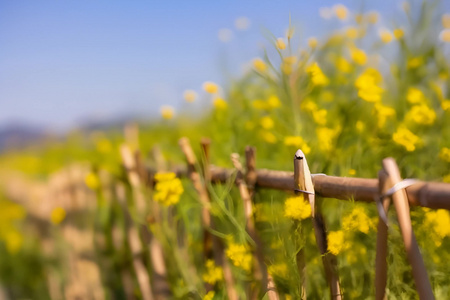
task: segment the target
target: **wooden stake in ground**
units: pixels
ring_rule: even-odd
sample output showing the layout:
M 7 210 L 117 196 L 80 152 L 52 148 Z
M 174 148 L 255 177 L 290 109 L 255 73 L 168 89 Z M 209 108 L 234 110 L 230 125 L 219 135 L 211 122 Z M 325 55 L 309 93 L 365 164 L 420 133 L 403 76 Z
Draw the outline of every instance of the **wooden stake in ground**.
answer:
M 377 244 L 375 266 L 375 300 L 382 300 L 386 298 L 386 294 L 387 272 L 387 253 L 388 247 L 387 243 L 388 235 L 388 227 L 386 223 L 387 219 L 383 220 L 380 214 L 378 223 L 377 232 Z M 388 185 L 392 185 L 388 182 L 387 173 L 382 169 L 378 174 L 380 195 L 384 195 L 388 189 Z M 384 211 L 385 216 L 387 216 L 388 211 L 390 204 L 390 197 L 385 197 L 378 201 L 382 201 L 382 208 Z
M 316 241 L 321 255 L 326 277 L 330 290 L 331 299 L 335 299 L 339 300 L 342 299 L 341 291 L 338 274 L 337 273 L 337 264 L 335 256 L 328 252 L 326 230 L 323 216 L 320 209 L 315 209 L 315 192 L 309 167 L 304 153 L 300 150 L 298 150 L 295 155 L 294 162 L 294 176 L 296 192 L 303 195 L 310 203 L 312 211 L 312 219 Z
M 197 164 L 197 160 L 191 146 L 188 138 L 184 137 L 179 140 L 179 144 L 186 158 L 188 166 L 188 175 L 196 190 L 202 204 L 203 204 L 202 213 L 202 219 L 204 230 L 204 250 L 207 258 L 214 257 L 215 264 L 222 267 L 224 272 L 224 279 L 227 292 L 228 298 L 233 300 L 238 299 L 237 291 L 235 289 L 230 266 L 224 257 L 223 247 L 219 239 L 208 231 L 208 227 L 213 229 L 214 225 L 209 213 L 210 201 L 209 195 L 204 182 L 203 184 L 199 174 L 196 169 Z M 209 147 L 209 145 L 205 147 Z
M 392 196 L 398 219 L 409 263 L 411 264 L 413 276 L 420 299 L 429 300 L 435 299 L 432 290 L 430 282 L 427 273 L 412 227 L 411 223 L 409 205 L 406 193 L 404 189 L 398 189 Z M 398 167 L 394 159 L 392 158 L 387 158 L 383 160 L 383 166 L 393 187 L 394 186 L 402 181 Z
M 259 289 L 259 294 L 257 289 L 251 288 L 250 295 L 250 299 L 260 299 L 263 294 L 261 293 L 267 286 L 268 281 L 267 277 L 267 269 L 264 262 L 264 258 L 262 250 L 263 245 L 257 233 L 253 219 L 253 213 L 252 200 L 248 189 L 244 179 L 244 175 L 242 166 L 239 160 L 239 155 L 236 153 L 232 153 L 231 158 L 232 162 L 237 171 L 236 182 L 243 202 L 246 225 L 246 230 L 249 235 L 255 244 L 252 248 L 252 253 L 256 260 L 254 258 L 254 279 L 261 282 L 263 289 Z

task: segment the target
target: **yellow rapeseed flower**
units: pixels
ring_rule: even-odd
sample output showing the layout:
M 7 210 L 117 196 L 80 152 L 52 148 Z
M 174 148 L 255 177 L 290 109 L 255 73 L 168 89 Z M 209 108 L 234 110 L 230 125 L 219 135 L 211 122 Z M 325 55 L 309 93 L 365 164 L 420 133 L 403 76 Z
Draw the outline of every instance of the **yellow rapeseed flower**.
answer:
M 353 27 L 350 27 L 346 29 L 345 33 L 347 37 L 351 39 L 355 39 L 358 38 L 358 32 L 357 28 Z
M 203 89 L 208 93 L 212 94 L 216 94 L 218 91 L 218 85 L 212 82 L 208 81 L 203 83 Z
M 3 238 L 6 244 L 6 248 L 7 250 L 10 254 L 14 254 L 18 252 L 22 246 L 24 238 L 22 234 L 16 230 L 9 230 L 5 235 Z
M 317 47 L 318 43 L 318 40 L 314 37 L 310 37 L 308 40 L 308 46 L 313 49 Z
M 444 111 L 448 111 L 446 110 L 450 111 L 450 100 L 444 99 L 443 101 L 442 99 L 441 106 Z
M 268 108 L 267 103 L 265 101 L 258 99 L 253 101 L 252 100 L 252 105 L 255 109 L 264 110 Z
M 100 138 L 95 142 L 96 146 L 96 150 L 100 153 L 107 154 L 105 153 L 110 153 L 112 149 L 112 145 L 110 141 L 108 139 L 104 138 Z
M 186 102 L 192 103 L 193 102 L 197 99 L 197 93 L 195 91 L 191 90 L 186 90 L 185 92 L 184 90 L 183 96 Z
M 440 150 L 439 155 L 439 157 L 443 160 L 447 162 L 450 162 L 450 148 L 444 147 Z
M 166 206 L 174 205 L 179 202 L 180 197 L 184 191 L 180 178 L 176 178 L 176 173 L 157 173 L 154 177 L 156 183 L 153 196 L 154 200 L 161 203 Z
M 284 38 L 278 38 L 276 41 L 276 45 L 278 49 L 283 50 L 286 48 L 286 44 L 285 43 Z
M 275 277 L 283 279 L 287 279 L 289 276 L 288 268 L 286 263 L 277 263 L 279 264 L 274 264 L 269 266 L 267 270 L 269 274 L 273 277 Z
M 347 243 L 345 243 L 344 231 L 340 230 L 338 231 L 333 231 L 329 232 L 328 237 L 328 251 L 330 251 L 333 255 L 337 255 L 341 252 L 347 248 Z
M 420 66 L 424 63 L 424 57 L 420 56 L 419 57 L 415 57 L 408 59 L 407 64 L 407 68 L 410 69 L 414 69 Z
M 407 96 L 406 97 L 408 102 L 412 104 L 423 104 L 425 101 L 425 96 L 421 90 L 417 88 L 413 87 L 410 87 L 407 92 Z
M 444 42 L 449 43 L 450 41 L 450 29 L 445 29 L 441 31 L 439 35 L 439 39 Z
M 332 129 L 327 127 L 320 127 L 316 129 L 316 133 L 319 144 L 319 149 L 324 152 L 328 152 L 332 150 L 334 146 L 335 140 L 341 129 L 338 127 Z
M 297 220 L 301 220 L 309 218 L 311 215 L 311 206 L 308 202 L 304 200 L 303 196 L 293 196 L 295 197 L 290 197 L 286 199 L 284 209 L 284 215 L 289 218 L 291 218 Z
M 260 131 L 260 135 L 263 140 L 268 143 L 273 144 L 277 142 L 277 140 L 276 136 L 272 133 L 268 131 L 262 131 L 264 130 Z
M 253 61 L 253 65 L 255 69 L 256 70 L 260 72 L 265 72 L 267 70 L 267 66 L 265 62 L 261 59 L 259 58 L 255 58 Z
M 350 214 L 343 217 L 342 222 L 342 227 L 344 231 L 359 231 L 363 233 L 368 234 L 370 228 L 373 227 L 372 221 L 367 215 L 365 212 L 364 208 L 360 207 L 361 206 L 358 206 L 354 207 Z
M 365 52 L 363 50 L 356 48 L 354 48 L 350 50 L 351 58 L 356 64 L 361 65 L 365 65 L 367 61 L 367 57 Z
M 274 127 L 274 122 L 272 118 L 268 116 L 265 116 L 261 118 L 260 123 L 261 127 L 265 129 L 270 129 Z
M 393 37 L 392 33 L 386 29 L 383 29 L 379 31 L 379 36 L 382 42 L 384 43 L 388 43 L 392 41 Z
M 355 21 L 357 24 L 361 24 L 363 20 L 363 15 L 361 14 L 355 14 Z
M 283 62 L 280 67 L 281 71 L 286 75 L 290 75 L 292 73 L 293 69 L 292 65 L 290 64 L 285 63 Z
M 392 107 L 385 106 L 380 103 L 376 103 L 374 107 L 377 117 L 377 124 L 379 128 L 383 128 L 388 118 L 393 117 L 394 117 L 396 113 L 395 109 L 391 108 Z
M 292 65 L 296 63 L 297 61 L 297 57 L 295 56 L 288 56 L 283 58 L 283 62 L 286 64 Z
M 355 82 L 355 86 L 358 90 L 358 96 L 364 100 L 368 102 L 377 102 L 381 101 L 381 96 L 384 90 L 378 85 L 381 83 L 382 77 L 380 73 L 376 69 L 368 68 L 357 78 Z
M 50 218 L 51 222 L 56 225 L 60 224 L 65 218 L 66 216 L 66 211 L 61 207 L 57 207 L 52 210 Z
M 406 150 L 410 152 L 414 151 L 419 144 L 421 144 L 421 138 L 414 134 L 404 126 L 400 126 L 397 130 L 393 135 L 393 141 L 398 144 L 404 146 Z
M 312 112 L 314 121 L 319 125 L 326 125 L 327 121 L 327 110 L 323 109 L 318 109 L 320 110 L 315 110 Z
M 402 38 L 403 38 L 404 34 L 404 33 L 403 29 L 399 28 L 398 28 L 393 31 L 394 37 L 398 40 Z
M 422 105 L 414 105 L 411 109 L 406 115 L 406 119 L 408 120 L 412 120 L 414 122 L 418 124 L 425 125 L 430 125 L 434 123 L 436 119 L 436 114 L 433 109 L 424 104 L 420 104 Z
M 252 262 L 252 256 L 249 250 L 246 246 L 242 244 L 238 244 L 231 242 L 228 247 L 225 253 L 229 259 L 230 259 L 234 266 L 235 266 L 242 269 L 247 272 L 251 272 Z
M 281 103 L 278 97 L 274 95 L 271 95 L 267 100 L 267 104 L 269 108 L 273 109 L 277 108 L 281 106 Z
M 333 6 L 333 10 L 337 18 L 341 20 L 346 20 L 348 16 L 348 11 L 347 7 L 341 4 L 338 4 Z
M 222 98 L 218 97 L 214 99 L 213 102 L 214 107 L 219 110 L 223 110 L 227 109 L 228 105 L 226 101 Z
M 174 108 L 171 106 L 163 106 L 160 108 L 160 112 L 163 119 L 169 120 L 173 118 L 174 116 Z
M 378 12 L 374 11 L 367 13 L 367 18 L 368 22 L 372 24 L 376 24 L 378 22 L 379 16 Z
M 354 169 L 349 169 L 348 173 L 350 176 L 354 176 L 356 174 L 356 170 Z
M 450 27 L 450 14 L 448 13 L 444 14 L 443 14 L 441 19 L 443 28 L 445 28 L 449 29 Z
M 95 190 L 99 188 L 100 186 L 100 181 L 98 177 L 95 173 L 90 172 L 90 173 L 87 174 L 85 178 L 85 182 L 86 186 L 92 190 Z
M 204 300 L 213 300 L 215 295 L 215 292 L 214 291 L 210 291 L 201 299 Z
M 223 280 L 223 271 L 221 267 L 220 266 L 216 266 L 214 260 L 208 259 L 206 262 L 206 272 L 204 273 L 202 279 L 203 277 L 204 282 L 208 283 L 212 285 Z
M 450 237 L 450 216 L 449 212 L 443 209 L 438 209 L 440 210 L 430 211 L 426 212 L 425 216 L 424 225 L 426 229 L 431 229 L 431 231 L 427 230 L 429 232 L 432 239 L 436 246 L 438 247 L 442 244 L 442 240 L 446 237 Z
M 300 149 L 306 154 L 310 153 L 311 149 L 306 143 L 300 136 L 286 136 L 284 139 L 284 144 L 287 146 L 292 146 L 298 149 Z
M 340 71 L 344 73 L 348 73 L 351 72 L 351 64 L 343 57 L 338 57 L 335 64 L 337 69 Z
M 317 63 L 316 62 L 314 63 L 308 67 L 307 66 L 306 72 L 310 75 L 312 83 L 316 86 L 320 86 L 327 85 L 329 81 L 327 77 L 326 77 Z
M 363 122 L 359 120 L 357 121 L 355 126 L 358 132 L 360 132 L 364 131 L 365 127 L 365 126 L 364 122 Z

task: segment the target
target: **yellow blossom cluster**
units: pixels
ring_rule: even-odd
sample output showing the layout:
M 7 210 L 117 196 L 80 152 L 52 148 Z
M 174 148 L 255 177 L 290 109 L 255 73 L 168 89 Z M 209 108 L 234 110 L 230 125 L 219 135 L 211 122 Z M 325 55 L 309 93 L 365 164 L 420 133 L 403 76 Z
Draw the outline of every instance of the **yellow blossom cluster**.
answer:
M 216 266 L 214 260 L 208 259 L 206 262 L 206 272 L 202 275 L 203 281 L 212 285 L 223 280 L 223 271 L 221 267 L 220 266 Z
M 258 100 L 260 99 L 255 100 L 252 102 L 252 106 L 257 109 L 270 111 L 281 106 L 281 103 L 278 97 L 274 95 L 271 96 L 266 99 L 268 100 Z
M 164 107 L 163 105 L 160 109 L 161 117 L 162 115 L 163 119 L 169 120 L 173 118 L 174 116 L 174 108 L 170 106 L 166 105 Z
M 204 300 L 213 300 L 215 295 L 215 292 L 214 291 L 210 291 L 201 299 Z
M 393 135 L 393 141 L 398 144 L 404 146 L 407 151 L 411 152 L 415 150 L 417 146 L 421 144 L 421 142 L 422 142 L 420 138 L 405 127 L 401 125 Z
M 350 54 L 351 58 L 356 64 L 361 65 L 365 65 L 367 61 L 367 57 L 366 53 L 362 50 L 354 47 L 350 50 Z
M 193 90 L 186 90 L 183 94 L 183 96 L 186 102 L 192 103 L 193 102 L 197 99 L 197 93 Z
M 265 62 L 260 58 L 255 58 L 253 61 L 253 66 L 255 69 L 256 70 L 262 73 L 266 71 L 267 70 L 267 66 Z
M 97 190 L 100 186 L 100 181 L 98 177 L 95 173 L 91 172 L 85 176 L 85 182 L 86 186 L 92 190 Z
M 25 218 L 26 214 L 25 209 L 21 206 L 12 202 L 8 201 L 4 201 L 0 198 L 0 241 L 4 242 L 7 250 L 9 253 L 14 254 L 18 252 L 22 246 L 24 238 L 22 234 L 16 227 L 16 222 Z
M 288 268 L 286 263 L 277 263 L 279 264 L 274 264 L 269 266 L 268 268 L 268 272 L 272 277 L 276 277 L 286 279 L 290 276 L 289 275 Z
M 269 116 L 265 116 L 261 118 L 260 123 L 261 127 L 265 129 L 271 129 L 273 128 L 275 123 L 274 123 L 273 119 Z
M 293 197 L 290 197 L 286 199 L 284 209 L 284 215 L 287 217 L 297 220 L 301 220 L 309 218 L 311 215 L 311 207 L 309 203 L 303 199 L 303 196 L 297 196 Z
M 52 210 L 50 218 L 51 222 L 56 225 L 59 224 L 65 219 L 66 215 L 66 211 L 61 207 L 57 207 Z
M 440 159 L 444 160 L 442 161 L 450 162 L 450 148 L 444 147 L 440 150 L 439 155 Z
M 214 107 L 218 110 L 223 110 L 227 109 L 228 105 L 228 104 L 224 99 L 220 97 L 216 97 L 213 101 L 213 103 Z
M 377 102 L 381 101 L 381 96 L 384 90 L 380 86 L 382 80 L 382 76 L 376 69 L 372 68 L 368 68 L 355 80 L 355 85 L 358 90 L 358 96 L 362 99 L 368 102 Z
M 288 56 L 284 57 L 281 65 L 281 69 L 284 74 L 289 75 L 292 73 L 294 66 L 295 65 L 297 61 L 297 57 L 295 56 Z
M 376 103 L 374 107 L 374 109 L 376 113 L 377 118 L 377 122 L 378 128 L 383 128 L 388 118 L 391 118 L 395 116 L 396 114 L 395 110 L 393 108 L 383 105 L 380 103 Z
M 226 251 L 226 256 L 230 259 L 234 266 L 238 267 L 244 270 L 245 271 L 250 272 L 252 267 L 252 256 L 248 248 L 243 244 L 238 244 L 231 242 L 228 247 Z
M 332 150 L 336 139 L 342 128 L 338 127 L 332 128 L 324 127 L 320 127 L 316 129 L 316 133 L 319 144 L 319 149 L 324 152 L 328 152 Z
M 333 231 L 329 232 L 327 237 L 328 243 L 328 251 L 334 255 L 337 255 L 341 252 L 347 249 L 349 246 L 348 242 L 345 241 L 345 236 L 343 231 L 341 230 L 337 230 L 339 231 Z
M 173 205 L 179 202 L 180 197 L 184 191 L 180 178 L 176 178 L 176 173 L 159 173 L 155 174 L 156 183 L 153 197 L 155 201 L 159 202 L 166 206 Z
M 446 237 L 450 237 L 450 214 L 448 211 L 441 209 L 433 211 L 428 211 L 425 216 L 424 224 L 425 228 L 431 229 L 430 234 L 431 232 L 431 237 L 437 247 L 442 244 L 442 240 Z
M 283 50 L 286 48 L 286 44 L 285 43 L 284 38 L 278 38 L 276 41 L 276 45 L 278 49 Z
M 328 113 L 327 110 L 323 109 L 319 109 L 316 103 L 310 98 L 305 98 L 302 102 L 300 106 L 301 109 L 311 113 L 316 124 L 321 125 L 326 125 L 327 121 L 327 117 Z
M 314 86 L 320 86 L 327 85 L 329 81 L 328 79 L 322 71 L 318 64 L 316 62 L 314 63 L 308 67 L 307 66 L 306 72 L 310 75 L 311 79 L 312 82 Z
M 284 144 L 287 146 L 292 146 L 298 149 L 300 149 L 306 154 L 310 153 L 311 151 L 311 149 L 306 143 L 300 136 L 286 136 L 284 139 Z
M 434 123 L 436 119 L 436 115 L 435 111 L 426 105 L 424 104 L 420 104 L 422 105 L 414 105 L 411 109 L 406 115 L 406 120 L 411 120 L 416 123 L 419 124 L 426 125 L 430 125 Z
M 203 83 L 203 87 L 204 91 L 205 91 L 210 94 L 214 94 L 218 93 L 219 88 L 217 84 L 216 84 L 212 82 L 208 81 Z
M 359 231 L 366 234 L 368 233 L 370 228 L 374 227 L 372 223 L 372 221 L 367 215 L 365 212 L 364 208 L 360 207 L 361 206 L 356 206 L 351 212 L 350 214 L 343 217 L 342 222 L 342 227 L 344 231 Z

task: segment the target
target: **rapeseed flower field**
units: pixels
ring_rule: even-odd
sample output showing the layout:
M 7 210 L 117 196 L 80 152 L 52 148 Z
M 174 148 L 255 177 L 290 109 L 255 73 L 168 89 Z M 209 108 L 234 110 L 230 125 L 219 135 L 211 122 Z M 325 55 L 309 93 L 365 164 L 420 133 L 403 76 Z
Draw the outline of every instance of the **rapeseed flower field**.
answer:
M 382 159 L 389 156 L 396 159 L 403 177 L 450 183 L 450 12 L 436 11 L 432 2 L 404 4 L 399 21 L 387 22 L 376 12 L 353 11 L 341 4 L 321 10 L 323 22 L 337 21 L 341 24 L 322 38 L 300 36 L 300 28 L 289 26 L 284 36 L 271 35 L 260 55 L 252 59 L 244 73 L 221 85 L 206 79 L 202 86 L 192 87 L 181 95 L 183 108 L 200 103 L 202 110 L 191 116 L 189 110 L 167 105 L 160 107 L 160 118 L 124 130 L 115 128 L 92 132 L 71 132 L 63 139 L 45 142 L 0 154 L 0 285 L 12 299 L 73 299 L 125 299 L 131 297 L 147 299 L 145 286 L 151 284 L 153 290 L 163 289 L 158 280 L 165 278 L 168 292 L 166 299 L 229 299 L 233 293 L 239 299 L 269 299 L 258 275 L 258 257 L 263 257 L 263 268 L 270 275 L 280 299 L 329 299 L 329 292 L 320 254 L 316 245 L 310 204 L 292 193 L 255 188 L 249 190 L 253 197 L 253 210 L 249 212 L 260 241 L 249 233 L 248 215 L 239 190 L 232 180 L 212 186 L 205 171 L 197 172 L 190 180 L 178 176 L 177 167 L 186 163 L 177 141 L 184 136 L 189 137 L 197 159 L 195 167 L 201 170 L 205 162 L 232 169 L 231 153 L 244 154 L 246 145 L 256 147 L 256 168 L 292 171 L 292 157 L 298 148 L 307 156 L 311 172 L 336 176 L 376 178 Z M 374 204 L 328 199 L 317 199 L 328 228 L 328 252 L 336 257 L 342 293 L 347 299 L 374 299 L 375 254 L 378 213 Z M 450 212 L 411 206 L 411 219 L 436 299 L 448 299 L 450 294 Z M 388 215 L 389 233 L 387 299 L 414 299 L 418 298 L 395 214 L 392 209 Z M 204 238 L 209 235 L 218 240 L 223 256 L 218 258 L 204 252 L 215 243 Z M 121 152 L 125 144 L 138 163 L 128 166 Z M 208 156 L 197 147 L 205 136 L 211 140 Z M 195 181 L 205 185 L 209 202 L 205 203 L 199 194 Z M 297 257 L 300 252 L 304 255 L 305 273 L 299 271 Z M 162 248 L 159 262 L 151 253 L 160 253 L 152 247 Z

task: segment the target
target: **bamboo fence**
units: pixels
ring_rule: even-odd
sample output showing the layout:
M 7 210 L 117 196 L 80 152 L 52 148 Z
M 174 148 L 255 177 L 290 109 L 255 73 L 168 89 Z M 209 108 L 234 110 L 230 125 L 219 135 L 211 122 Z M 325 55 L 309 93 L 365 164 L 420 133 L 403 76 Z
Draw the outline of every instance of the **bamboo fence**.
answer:
M 187 162 L 186 166 L 175 167 L 172 171 L 179 177 L 189 178 L 193 185 L 203 206 L 201 219 L 204 230 L 203 250 L 206 258 L 214 259 L 216 265 L 223 267 L 225 286 L 229 299 L 238 299 L 229 262 L 224 253 L 223 241 L 215 235 L 211 234 L 210 230 L 216 227 L 209 211 L 210 197 L 207 185 L 224 183 L 233 180 L 239 190 L 245 215 L 245 227 L 248 234 L 254 242 L 251 251 L 255 258 L 252 270 L 254 276 L 260 284 L 248 286 L 246 293 L 249 299 L 261 299 L 265 293 L 271 300 L 280 298 L 273 279 L 268 272 L 262 250 L 264 246 L 258 234 L 253 218 L 253 198 L 256 189 L 273 189 L 292 192 L 304 196 L 313 206 L 313 224 L 317 245 L 320 252 L 331 299 L 343 299 L 335 256 L 327 251 L 327 239 L 326 218 L 315 204 L 315 197 L 332 198 L 375 203 L 378 207 L 379 215 L 375 269 L 375 296 L 377 300 L 386 298 L 388 233 L 386 221 L 386 214 L 392 202 L 396 212 L 408 260 L 412 267 L 412 273 L 420 299 L 434 299 L 429 279 L 412 228 L 409 210 L 410 206 L 420 206 L 435 209 L 450 209 L 450 184 L 419 181 L 404 185 L 397 166 L 392 158 L 383 159 L 378 178 L 374 179 L 338 177 L 321 174 L 310 174 L 304 155 L 300 150 L 294 155 L 293 172 L 260 169 L 256 169 L 256 149 L 247 146 L 245 153 L 245 166 L 241 164 L 239 155 L 233 153 L 230 158 L 235 168 L 223 168 L 210 165 L 210 142 L 207 138 L 201 141 L 201 160 L 197 159 L 188 139 L 182 138 L 179 144 Z M 160 209 L 156 201 L 149 201 L 147 192 L 151 190 L 155 183 L 154 176 L 157 172 L 165 169 L 167 165 L 157 147 L 152 152 L 153 159 L 157 165 L 156 169 L 146 169 L 139 151 L 132 152 L 129 146 L 123 145 L 120 150 L 126 176 L 125 180 L 131 189 L 132 211 L 127 203 L 124 183 L 114 184 L 112 191 L 103 193 L 108 201 L 113 201 L 112 192 L 120 205 L 125 221 L 125 236 L 118 235 L 117 223 L 111 227 L 113 243 L 119 252 L 125 244 L 132 257 L 131 265 L 142 299 L 170 299 L 171 294 L 162 242 L 145 227 L 132 220 L 131 215 L 140 215 L 151 223 L 158 222 Z M 133 275 L 128 268 L 122 266 L 121 279 L 127 298 L 133 298 Z M 298 285 L 301 297 L 306 298 L 304 269 L 305 263 L 302 251 L 297 254 L 297 263 L 301 280 Z M 69 263 L 91 256 L 85 253 L 71 252 Z M 67 209 L 67 219 L 85 209 L 84 205 Z M 31 218 L 45 228 L 45 222 L 43 217 L 30 212 Z M 56 291 L 54 273 L 49 279 L 49 287 Z M 73 285 L 80 289 L 82 277 L 73 279 Z M 81 185 L 78 181 L 68 188 L 72 191 Z M 129 136 L 135 136 L 132 127 L 127 130 Z M 211 290 L 211 286 L 205 285 L 206 291 Z M 54 300 L 62 296 L 53 296 Z

